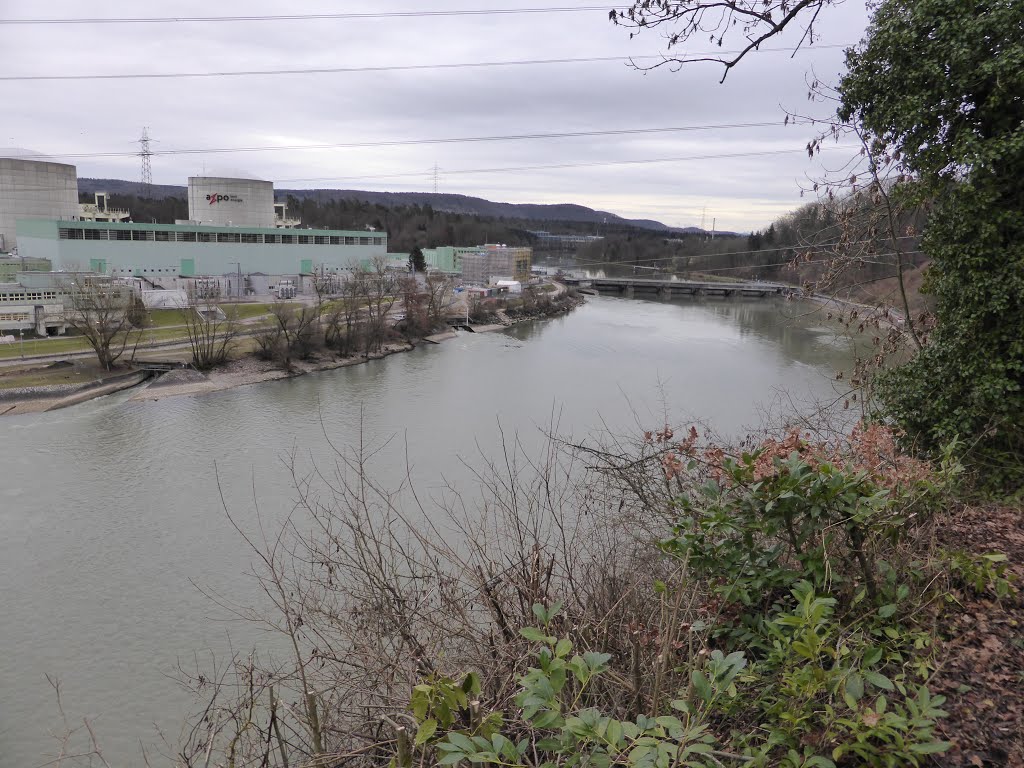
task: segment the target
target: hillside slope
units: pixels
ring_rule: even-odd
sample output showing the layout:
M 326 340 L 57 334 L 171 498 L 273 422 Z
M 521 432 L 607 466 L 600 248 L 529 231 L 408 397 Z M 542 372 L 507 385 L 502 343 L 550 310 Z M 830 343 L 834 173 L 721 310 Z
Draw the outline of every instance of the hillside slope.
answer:
M 337 200 L 354 200 L 391 207 L 412 205 L 429 206 L 437 210 L 467 215 L 528 220 L 540 222 L 569 222 L 619 225 L 676 234 L 700 232 L 696 227 L 674 228 L 657 221 L 645 219 L 627 219 L 612 213 L 574 204 L 518 204 L 497 202 L 459 194 L 403 192 L 385 192 L 333 189 L 282 189 L 275 190 L 278 199 L 291 196 L 300 200 L 311 199 L 321 203 Z M 148 195 L 142 195 L 142 185 L 138 182 L 114 179 L 80 178 L 79 191 L 86 194 L 102 191 L 122 195 L 147 196 L 156 199 L 171 197 L 186 198 L 186 186 L 170 185 L 153 185 Z

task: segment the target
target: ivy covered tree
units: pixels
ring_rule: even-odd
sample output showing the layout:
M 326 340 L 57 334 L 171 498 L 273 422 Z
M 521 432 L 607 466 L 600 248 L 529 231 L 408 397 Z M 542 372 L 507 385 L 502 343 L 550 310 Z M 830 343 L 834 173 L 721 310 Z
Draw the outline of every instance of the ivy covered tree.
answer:
M 925 287 L 936 299 L 937 326 L 928 343 L 911 361 L 882 375 L 878 389 L 884 406 L 923 450 L 932 450 L 958 436 L 970 447 L 985 482 L 1018 487 L 1024 478 L 1024 155 L 1024 5 L 990 0 L 967 4 L 954 0 L 885 0 L 876 7 L 864 43 L 847 53 L 848 73 L 841 79 L 839 119 L 858 126 L 866 140 L 871 162 L 892 164 L 911 181 L 917 197 L 931 208 L 920 246 L 932 259 Z
M 426 271 L 427 266 L 424 255 L 421 248 L 417 246 L 418 247 L 413 248 L 409 256 L 409 264 L 412 271 L 422 273 Z

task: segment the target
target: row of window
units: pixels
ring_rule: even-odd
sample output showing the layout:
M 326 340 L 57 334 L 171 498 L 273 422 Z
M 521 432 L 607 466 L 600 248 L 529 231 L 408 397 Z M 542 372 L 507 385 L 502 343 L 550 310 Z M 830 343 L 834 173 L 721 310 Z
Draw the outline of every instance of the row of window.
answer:
M 286 234 L 265 234 L 221 232 L 142 230 L 114 230 L 61 227 L 59 231 L 59 239 L 64 240 L 144 241 L 149 242 L 190 242 L 213 243 L 256 244 L 338 245 L 370 245 L 381 246 L 385 245 L 385 238 L 381 236 L 353 236 Z
M 59 295 L 54 291 L 44 291 L 42 292 L 0 293 L 0 302 L 15 302 L 40 301 L 56 301 Z
M 29 313 L 0 313 L 0 322 L 5 321 L 24 321 L 29 319 Z

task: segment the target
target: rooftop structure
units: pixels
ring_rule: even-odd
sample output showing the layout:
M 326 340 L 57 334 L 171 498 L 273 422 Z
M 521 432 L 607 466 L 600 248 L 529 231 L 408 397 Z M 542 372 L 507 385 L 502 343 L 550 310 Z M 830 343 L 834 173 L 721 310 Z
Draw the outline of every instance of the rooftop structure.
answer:
M 130 210 L 109 208 L 109 196 L 107 192 L 96 192 L 94 196 L 95 203 L 80 203 L 78 216 L 79 220 L 105 222 L 130 220 Z
M 48 259 L 34 259 L 17 256 L 0 256 L 0 282 L 15 282 L 17 273 L 24 272 L 48 272 L 52 269 L 52 265 Z

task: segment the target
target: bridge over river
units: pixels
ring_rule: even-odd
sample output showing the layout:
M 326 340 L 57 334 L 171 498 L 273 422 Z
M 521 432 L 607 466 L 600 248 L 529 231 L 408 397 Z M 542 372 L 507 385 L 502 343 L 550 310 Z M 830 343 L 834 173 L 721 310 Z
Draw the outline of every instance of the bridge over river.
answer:
M 726 297 L 737 296 L 754 297 L 787 296 L 796 291 L 793 287 L 775 283 L 751 281 L 722 282 L 642 278 L 623 278 L 613 277 L 591 278 L 566 276 L 561 279 L 565 284 L 585 289 L 589 288 L 601 294 L 613 294 L 627 297 L 640 296 L 657 296 L 661 298 L 672 298 L 682 296 L 719 296 Z

